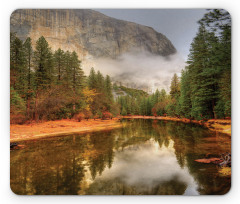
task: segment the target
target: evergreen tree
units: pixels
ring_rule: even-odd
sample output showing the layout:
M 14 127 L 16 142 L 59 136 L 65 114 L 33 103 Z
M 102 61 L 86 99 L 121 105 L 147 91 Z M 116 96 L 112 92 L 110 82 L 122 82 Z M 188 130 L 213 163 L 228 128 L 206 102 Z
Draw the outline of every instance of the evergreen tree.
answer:
M 27 72 L 27 92 L 26 96 L 27 106 L 27 116 L 30 117 L 30 103 L 31 99 L 33 96 L 34 89 L 33 86 L 33 74 L 32 70 L 33 66 L 33 53 L 32 42 L 30 37 L 28 37 L 24 43 L 23 45 L 24 47 L 24 52 L 26 60 Z
M 63 82 L 65 86 L 70 89 L 71 88 L 72 70 L 71 54 L 69 51 L 66 51 L 63 55 L 63 68 L 64 66 L 63 70 L 64 70 L 62 77 L 63 77 L 62 84 Z
M 51 50 L 48 43 L 43 36 L 39 38 L 36 43 L 36 49 L 34 52 L 35 71 L 36 79 L 36 88 L 39 89 L 45 89 L 50 86 L 53 75 L 52 76 L 53 70 L 53 58 Z
M 18 37 L 17 38 L 15 33 L 11 33 L 10 36 L 10 84 L 21 96 L 21 97 L 25 96 L 27 88 L 26 61 L 24 53 L 24 50 L 23 43 Z
M 188 66 L 191 77 L 191 86 L 192 94 L 191 98 L 192 104 L 192 111 L 191 115 L 197 119 L 206 118 L 215 118 L 215 111 L 214 109 L 216 104 L 217 97 L 217 76 L 219 71 L 214 65 L 213 61 L 211 60 L 212 54 L 212 46 L 208 46 L 212 44 L 213 33 L 208 32 L 203 25 L 200 25 L 199 31 L 192 44 L 191 47 L 188 63 L 190 65 Z
M 90 89 L 97 89 L 97 81 L 96 74 L 94 68 L 91 68 L 90 73 L 88 79 L 88 85 Z
M 217 112 L 222 115 L 231 116 L 231 17 L 229 13 L 225 10 L 221 9 L 214 9 L 205 14 L 203 18 L 199 22 L 200 24 L 205 25 L 205 27 L 215 33 L 218 39 L 218 43 L 215 43 L 215 54 L 214 52 L 213 57 L 215 68 L 217 65 L 220 75 L 217 77 L 219 89 L 219 99 L 217 102 L 217 106 L 219 107 L 223 106 L 225 109 L 219 108 Z M 224 112 L 219 112 L 220 109 Z
M 169 103 L 166 108 L 169 115 L 174 116 L 180 115 L 179 114 L 179 104 L 180 88 L 180 83 L 179 78 L 176 73 L 175 73 L 173 77 L 172 77 L 170 89 L 171 101 L 170 99 Z
M 71 60 L 72 76 L 72 86 L 75 93 L 78 93 L 83 87 L 84 83 L 84 79 L 85 79 L 83 71 L 80 66 L 81 61 L 79 60 L 76 52 L 74 50 L 71 55 Z
M 162 89 L 160 93 L 159 100 L 157 100 L 161 102 L 166 100 L 167 94 L 165 90 L 166 89 Z
M 71 54 L 70 61 L 70 72 L 72 75 L 70 79 L 71 83 L 71 86 L 74 94 L 73 97 L 73 113 L 75 113 L 76 109 L 76 104 L 78 107 L 78 109 L 81 109 L 82 107 L 83 100 L 81 100 L 81 92 L 83 88 L 84 84 L 84 74 L 80 66 L 80 60 L 79 60 L 76 52 L 74 50 Z
M 112 88 L 113 90 L 111 80 L 109 76 L 110 75 L 107 75 L 105 80 L 105 84 L 106 94 L 108 99 L 110 103 L 113 102 L 113 99 Z
M 61 84 L 60 83 L 63 77 L 64 71 L 64 51 L 59 48 L 59 49 L 54 52 L 54 61 L 55 67 L 57 74 L 57 84 Z
M 182 70 L 181 79 L 181 83 L 180 88 L 181 86 L 181 92 L 179 100 L 180 106 L 180 115 L 181 115 L 187 118 L 190 118 L 191 116 L 192 103 L 191 102 L 191 91 L 190 86 L 191 80 L 188 69 L 187 67 L 185 70 Z
M 34 114 L 35 120 L 39 120 L 39 103 L 38 105 L 39 92 L 45 90 L 50 87 L 52 81 L 52 77 L 53 61 L 51 50 L 48 44 L 48 43 L 43 36 L 37 40 L 36 44 L 36 48 L 34 52 L 35 72 L 35 80 L 36 90 L 35 105 L 35 109 Z
M 175 73 L 171 81 L 170 92 L 171 97 L 176 99 L 177 98 L 179 97 L 180 93 L 180 82 L 178 77 L 176 73 Z

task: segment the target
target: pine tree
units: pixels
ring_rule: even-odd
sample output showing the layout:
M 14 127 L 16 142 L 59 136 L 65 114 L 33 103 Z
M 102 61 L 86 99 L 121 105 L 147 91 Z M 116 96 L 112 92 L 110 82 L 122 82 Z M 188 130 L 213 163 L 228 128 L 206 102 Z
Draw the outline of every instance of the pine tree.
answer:
M 199 31 L 192 44 L 189 57 L 188 66 L 191 77 L 191 86 L 192 94 L 191 98 L 192 104 L 192 111 L 191 115 L 198 119 L 205 118 L 215 118 L 215 108 L 218 95 L 217 89 L 218 81 L 218 76 L 219 70 L 216 65 L 215 67 L 212 58 L 213 54 L 212 50 L 213 46 L 211 44 L 213 43 L 212 38 L 216 39 L 213 33 L 209 33 L 203 25 L 200 25 Z
M 27 116 L 30 117 L 30 103 L 31 99 L 33 96 L 34 89 L 33 86 L 33 74 L 32 70 L 33 66 L 33 53 L 32 42 L 30 37 L 28 37 L 24 43 L 24 52 L 26 60 L 27 72 L 27 92 L 26 96 L 27 106 Z
M 98 69 L 96 76 L 96 88 L 99 93 L 104 93 L 105 87 L 104 77 L 103 76 L 99 70 Z
M 68 51 L 66 51 L 63 56 L 63 69 L 64 71 L 62 75 L 63 78 L 62 83 L 64 83 L 65 86 L 70 89 L 71 87 L 72 70 L 71 53 Z
M 34 52 L 35 71 L 36 79 L 36 88 L 39 89 L 45 89 L 50 86 L 52 78 L 53 68 L 53 58 L 51 50 L 48 43 L 43 36 L 39 38 L 36 43 L 36 49 Z
M 57 74 L 57 84 L 60 84 L 62 80 L 64 72 L 64 51 L 59 48 L 59 49 L 54 52 L 54 57 L 55 67 Z
M 160 93 L 159 100 L 161 102 L 166 100 L 167 94 L 165 90 L 166 89 L 162 89 Z
M 171 81 L 170 92 L 171 97 L 176 99 L 177 98 L 179 97 L 180 93 L 180 82 L 178 77 L 176 73 L 175 73 Z
M 27 86 L 26 63 L 26 59 L 25 59 L 23 43 L 16 35 L 15 33 L 11 33 L 10 36 L 10 84 L 23 98 L 26 94 Z
M 82 104 L 84 100 L 81 100 L 81 95 L 83 88 L 85 80 L 85 77 L 83 72 L 80 66 L 81 61 L 79 60 L 76 52 L 74 50 L 71 54 L 70 59 L 70 77 L 71 87 L 73 91 L 73 113 L 75 113 L 76 109 L 76 104 L 78 107 L 78 109 L 81 109 L 81 104 Z
M 166 106 L 168 114 L 172 116 L 178 116 L 179 114 L 179 104 L 180 88 L 180 83 L 179 78 L 176 73 L 175 73 L 173 77 L 172 77 L 170 89 L 171 101 L 170 99 L 169 103 L 167 107 Z
M 215 45 L 214 62 L 215 67 L 218 66 L 220 76 L 217 77 L 219 89 L 219 98 L 217 102 L 218 110 L 220 109 L 223 110 L 217 113 L 219 114 L 229 116 L 231 115 L 231 17 L 229 13 L 225 10 L 221 9 L 214 9 L 205 14 L 203 18 L 198 22 L 201 24 L 206 26 L 206 27 L 217 35 L 219 41 Z M 224 109 L 221 108 L 223 105 Z
M 71 60 L 72 76 L 72 86 L 75 93 L 78 93 L 83 87 L 85 78 L 84 75 L 83 71 L 80 66 L 81 62 L 78 58 L 77 54 L 74 50 L 71 55 Z
M 53 58 L 50 47 L 49 47 L 48 43 L 43 36 L 41 37 L 40 37 L 36 43 L 36 48 L 34 52 L 35 72 L 35 80 L 36 90 L 35 105 L 35 109 L 34 114 L 35 120 L 38 120 L 39 118 L 38 102 L 39 92 L 40 92 L 49 88 L 50 87 L 52 82 Z
M 97 82 L 96 73 L 94 69 L 95 68 L 91 68 L 90 73 L 88 79 L 88 85 L 90 89 L 97 89 Z
M 191 88 L 190 90 L 191 79 L 189 73 L 188 68 L 185 68 L 185 70 L 182 70 L 181 79 L 181 84 L 180 86 L 181 92 L 179 100 L 180 106 L 180 115 L 185 116 L 183 117 L 190 118 L 191 116 L 191 111 L 192 107 L 191 98 Z
M 109 76 L 110 75 L 107 75 L 105 81 L 105 85 L 106 95 L 110 104 L 111 102 L 112 104 L 113 100 L 112 88 L 113 90 L 111 80 Z

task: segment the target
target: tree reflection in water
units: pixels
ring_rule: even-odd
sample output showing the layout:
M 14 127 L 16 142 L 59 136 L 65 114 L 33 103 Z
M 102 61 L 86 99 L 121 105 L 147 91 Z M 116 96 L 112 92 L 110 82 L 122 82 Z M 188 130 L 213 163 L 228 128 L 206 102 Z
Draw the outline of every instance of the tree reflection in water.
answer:
M 11 179 L 10 177 L 11 189 L 18 194 L 49 194 L 53 195 L 58 194 L 64 195 L 69 194 L 99 194 L 116 195 L 129 194 L 178 195 L 185 194 L 189 195 L 206 194 L 225 194 L 230 188 L 230 178 L 222 177 L 218 175 L 216 166 L 211 164 L 203 164 L 193 161 L 196 159 L 203 158 L 207 153 L 216 156 L 221 153 L 231 150 L 231 141 L 228 136 L 211 132 L 209 130 L 197 125 L 162 121 L 144 120 L 140 120 L 124 121 L 124 127 L 120 129 L 70 136 L 51 138 L 33 141 L 21 142 L 27 147 L 23 149 L 11 151 Z

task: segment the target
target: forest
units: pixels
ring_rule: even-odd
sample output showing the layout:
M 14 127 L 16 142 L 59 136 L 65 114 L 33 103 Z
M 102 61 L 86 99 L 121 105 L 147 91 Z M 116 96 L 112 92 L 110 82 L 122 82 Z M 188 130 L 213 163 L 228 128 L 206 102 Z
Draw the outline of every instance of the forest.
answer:
M 97 74 L 93 68 L 88 77 L 85 76 L 76 52 L 63 51 L 59 49 L 54 52 L 50 48 L 48 43 L 43 36 L 39 38 L 34 50 L 32 46 L 31 39 L 27 38 L 23 43 L 16 35 L 11 33 L 11 75 L 10 79 L 11 89 L 11 122 L 22 123 L 26 121 L 52 120 L 77 117 L 76 119 L 80 120 L 84 118 L 109 116 L 112 113 L 117 114 L 117 106 L 113 100 L 111 80 L 109 76 L 104 77 L 98 70 Z
M 176 73 L 171 79 L 170 93 L 168 95 L 164 89 L 160 91 L 158 90 L 150 96 L 146 97 L 135 96 L 134 98 L 129 96 L 123 96 L 118 99 L 118 101 L 121 106 L 121 114 L 124 115 L 128 114 L 161 116 L 165 115 L 176 117 L 192 118 L 197 120 L 215 118 L 222 118 L 231 117 L 231 18 L 229 13 L 225 11 L 216 9 L 208 12 L 199 22 L 199 27 L 198 32 L 191 45 L 190 53 L 188 57 L 187 65 L 179 78 Z
M 60 49 L 53 51 L 46 40 L 43 36 L 38 39 L 34 47 L 30 37 L 23 41 L 18 38 L 15 33 L 10 33 L 10 122 L 22 124 L 31 121 L 39 121 L 56 120 L 66 118 L 79 120 L 93 118 L 95 119 L 100 118 L 105 119 L 120 115 L 142 115 L 163 116 L 180 117 L 200 120 L 214 118 L 222 118 L 231 117 L 231 21 L 230 14 L 223 10 L 216 10 L 209 10 L 199 22 L 199 28 L 197 34 L 193 40 L 185 69 L 181 71 L 181 76 L 174 74 L 172 78 L 169 94 L 164 90 L 156 90 L 153 94 L 149 94 L 141 90 L 133 89 L 123 86 L 119 86 L 111 80 L 110 76 L 104 76 L 100 71 L 96 71 L 92 68 L 88 77 L 84 74 L 80 61 L 75 51 L 71 52 Z M 122 92 L 126 94 L 114 96 L 116 92 Z

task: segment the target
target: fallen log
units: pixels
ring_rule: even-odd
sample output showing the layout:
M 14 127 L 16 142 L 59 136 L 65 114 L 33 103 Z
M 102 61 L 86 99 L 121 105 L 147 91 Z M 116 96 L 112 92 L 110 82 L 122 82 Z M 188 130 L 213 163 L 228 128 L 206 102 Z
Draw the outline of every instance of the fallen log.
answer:
M 219 158 L 211 158 L 205 159 L 207 158 L 203 159 L 199 159 L 195 160 L 196 162 L 205 163 L 219 163 L 223 162 L 223 160 Z
M 231 154 L 227 152 L 225 153 L 220 155 L 220 158 L 207 158 L 194 160 L 197 162 L 204 163 L 208 163 L 206 164 L 212 163 L 216 164 L 221 167 L 231 167 Z

